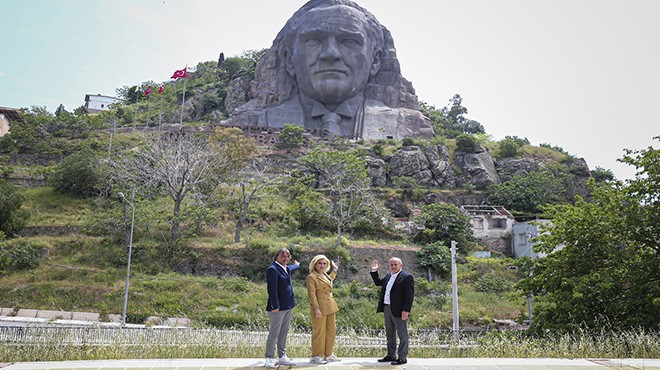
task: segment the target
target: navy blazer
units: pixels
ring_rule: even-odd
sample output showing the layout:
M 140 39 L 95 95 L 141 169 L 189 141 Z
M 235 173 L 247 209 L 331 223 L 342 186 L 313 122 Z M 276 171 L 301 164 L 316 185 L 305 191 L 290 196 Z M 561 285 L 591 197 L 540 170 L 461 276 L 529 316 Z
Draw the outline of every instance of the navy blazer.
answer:
M 268 312 L 274 309 L 287 310 L 291 309 L 296 305 L 291 281 L 291 272 L 299 268 L 299 265 L 294 265 L 296 264 L 286 266 L 287 272 L 277 263 L 273 262 L 266 272 L 266 276 L 268 295 L 268 301 L 266 309 Z
M 391 311 L 394 316 L 401 317 L 402 310 L 403 311 L 411 312 L 414 295 L 414 279 L 411 275 L 401 270 L 398 275 L 390 291 L 390 307 Z M 384 297 L 387 284 L 392 275 L 390 271 L 380 280 L 377 270 L 370 273 L 375 285 L 381 286 L 378 305 L 377 312 L 384 312 Z

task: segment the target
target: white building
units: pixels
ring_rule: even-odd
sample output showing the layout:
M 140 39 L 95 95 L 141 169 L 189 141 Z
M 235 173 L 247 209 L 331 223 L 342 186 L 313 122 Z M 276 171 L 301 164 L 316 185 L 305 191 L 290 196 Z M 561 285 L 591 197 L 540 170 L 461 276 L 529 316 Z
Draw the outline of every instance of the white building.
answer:
M 0 137 L 6 135 L 10 130 L 10 121 L 20 121 L 24 122 L 24 120 L 20 114 L 20 111 L 17 109 L 4 107 L 0 107 Z
M 509 252 L 512 227 L 516 221 L 512 214 L 502 206 L 478 205 L 462 205 L 459 210 L 464 214 L 468 215 L 471 219 L 474 237 L 482 244 L 490 247 L 490 249 L 495 250 L 504 254 L 508 254 Z
M 514 224 L 512 230 L 513 235 L 512 240 L 512 246 L 514 258 L 518 258 L 524 256 L 529 257 L 533 259 L 545 256 L 534 251 L 533 248 L 535 243 L 531 240 L 539 235 L 539 225 L 545 224 L 551 222 L 548 220 L 542 219 L 528 222 L 522 222 Z
M 118 98 L 107 96 L 101 95 L 99 94 L 95 95 L 87 94 L 85 97 L 85 107 L 88 113 L 97 113 L 102 111 L 109 110 L 109 105 L 115 103 L 123 101 Z

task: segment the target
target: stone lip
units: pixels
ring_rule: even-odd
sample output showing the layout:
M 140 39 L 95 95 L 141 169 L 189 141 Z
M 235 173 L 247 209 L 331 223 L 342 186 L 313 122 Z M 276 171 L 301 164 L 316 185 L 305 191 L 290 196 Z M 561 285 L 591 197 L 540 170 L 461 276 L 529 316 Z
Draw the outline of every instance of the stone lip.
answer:
M 102 319 L 100 313 L 88 312 L 77 312 L 46 310 L 5 308 L 0 307 L 0 326 L 22 326 L 26 327 L 39 326 L 88 326 L 111 327 L 119 327 L 121 324 L 121 316 L 117 314 L 109 314 Z M 191 321 L 187 318 L 181 318 L 177 317 L 169 318 L 164 318 L 152 316 L 143 324 L 126 324 L 126 327 L 138 328 L 151 327 L 174 327 L 178 328 L 183 327 L 190 327 Z
M 408 358 L 408 365 L 397 368 L 432 369 L 464 369 L 493 370 L 505 367 L 538 370 L 580 369 L 584 370 L 595 369 L 603 369 L 610 366 L 631 369 L 635 368 L 654 369 L 660 369 L 660 359 L 593 359 L 529 358 Z M 81 369 L 99 368 L 108 369 L 174 369 L 178 368 L 197 369 L 215 368 L 230 369 L 263 369 L 264 360 L 260 358 L 234 358 L 232 359 L 186 359 L 104 360 L 82 361 L 44 362 L 23 362 L 11 364 L 0 364 L 0 368 L 7 370 Z M 309 358 L 292 358 L 296 364 L 295 369 L 316 369 L 339 368 L 361 369 L 386 368 L 395 368 L 388 363 L 378 363 L 375 358 L 343 358 L 339 361 L 320 366 L 309 362 Z

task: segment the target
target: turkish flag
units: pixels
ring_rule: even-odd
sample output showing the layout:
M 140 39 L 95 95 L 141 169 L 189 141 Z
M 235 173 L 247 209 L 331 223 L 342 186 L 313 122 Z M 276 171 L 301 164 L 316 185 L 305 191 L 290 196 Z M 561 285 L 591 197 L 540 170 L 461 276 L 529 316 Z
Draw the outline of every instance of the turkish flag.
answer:
M 187 68 L 183 68 L 185 69 L 177 70 L 175 71 L 171 78 L 171 79 L 186 78 L 187 76 Z
M 164 89 L 164 86 L 162 85 L 160 86 L 159 87 L 158 92 L 159 94 L 163 93 Z
M 148 86 L 146 90 L 145 91 L 144 95 L 147 96 L 151 93 L 152 90 L 152 86 Z

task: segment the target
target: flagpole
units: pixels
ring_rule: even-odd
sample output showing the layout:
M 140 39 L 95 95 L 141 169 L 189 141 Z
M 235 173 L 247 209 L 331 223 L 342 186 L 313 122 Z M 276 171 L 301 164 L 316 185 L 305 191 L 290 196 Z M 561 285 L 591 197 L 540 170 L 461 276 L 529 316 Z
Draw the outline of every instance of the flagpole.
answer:
M 139 91 L 139 85 L 140 87 L 139 83 L 136 87 L 135 91 L 136 95 L 135 107 L 135 111 L 133 123 L 133 127 L 135 130 L 136 126 L 138 109 Z
M 111 155 L 112 145 L 113 138 L 115 131 L 115 119 L 113 116 L 110 122 L 110 134 L 109 141 L 108 154 Z
M 181 110 L 180 119 L 180 125 L 182 125 L 183 114 L 184 110 L 185 99 L 186 87 L 186 79 L 184 79 L 184 84 L 183 93 Z M 186 68 L 187 70 L 187 65 Z
M 162 93 L 159 93 L 159 122 L 158 129 L 160 132 L 162 121 Z
M 148 102 L 148 106 L 146 122 L 145 130 L 147 130 L 149 126 L 149 122 L 150 106 L 151 92 L 149 95 Z

